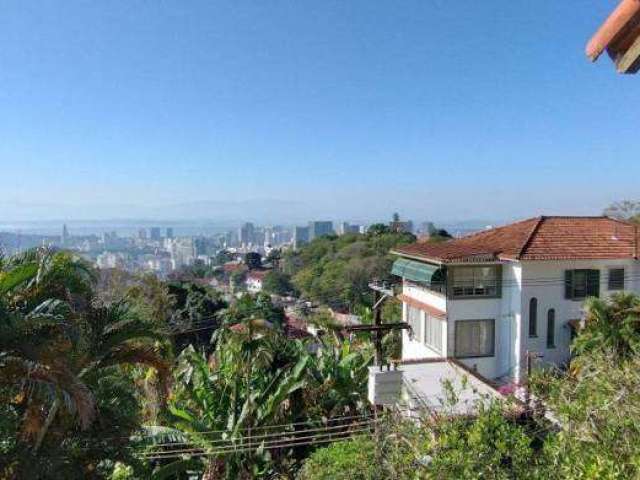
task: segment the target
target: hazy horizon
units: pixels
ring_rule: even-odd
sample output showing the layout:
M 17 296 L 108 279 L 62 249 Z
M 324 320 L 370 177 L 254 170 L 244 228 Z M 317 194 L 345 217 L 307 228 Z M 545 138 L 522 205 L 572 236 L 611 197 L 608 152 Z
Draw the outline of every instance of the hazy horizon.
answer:
M 95 219 L 245 219 L 269 223 L 324 218 L 369 222 L 396 212 L 413 219 L 516 219 L 542 214 L 599 214 L 611 201 L 638 197 L 637 118 L 640 90 L 635 79 L 618 76 L 608 62 L 589 63 L 584 54 L 584 44 L 616 2 L 591 0 L 577 8 L 569 2 L 499 2 L 495 4 L 409 1 L 398 4 L 357 0 L 346 2 L 179 2 L 75 2 L 8 2 L 0 19 L 0 105 L 0 169 L 1 175 L 0 222 Z

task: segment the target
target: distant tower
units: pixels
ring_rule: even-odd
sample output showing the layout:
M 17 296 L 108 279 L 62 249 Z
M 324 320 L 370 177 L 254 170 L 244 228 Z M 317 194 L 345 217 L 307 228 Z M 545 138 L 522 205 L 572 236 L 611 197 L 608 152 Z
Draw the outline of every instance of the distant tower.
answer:
M 68 229 L 66 224 L 63 224 L 61 240 L 61 244 L 66 247 L 69 243 L 69 238 L 70 240 Z
M 167 227 L 166 230 L 166 238 L 170 239 L 174 238 L 174 234 L 173 229 L 172 227 Z
M 255 244 L 255 229 L 253 224 L 249 222 L 245 222 L 239 229 L 238 236 L 240 245 L 244 245 Z
M 150 230 L 150 237 L 152 241 L 160 241 L 161 239 L 161 231 L 160 227 L 152 227 Z

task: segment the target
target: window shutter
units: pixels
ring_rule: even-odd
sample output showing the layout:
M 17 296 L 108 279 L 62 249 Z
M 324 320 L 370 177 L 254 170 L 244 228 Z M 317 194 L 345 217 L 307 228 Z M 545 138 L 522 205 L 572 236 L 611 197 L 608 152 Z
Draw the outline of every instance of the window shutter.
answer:
M 566 270 L 565 273 L 565 298 L 570 300 L 573 296 L 573 287 L 572 283 L 573 273 L 571 270 Z
M 600 271 L 598 270 L 589 270 L 587 276 L 587 296 L 599 297 Z

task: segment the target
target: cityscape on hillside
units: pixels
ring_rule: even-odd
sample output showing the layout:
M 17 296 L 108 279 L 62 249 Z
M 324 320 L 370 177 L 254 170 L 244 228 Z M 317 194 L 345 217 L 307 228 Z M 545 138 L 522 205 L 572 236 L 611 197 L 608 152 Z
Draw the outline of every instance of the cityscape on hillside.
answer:
M 226 253 L 239 259 L 248 253 L 255 253 L 265 258 L 274 250 L 298 249 L 303 245 L 323 236 L 354 234 L 365 234 L 369 226 L 345 222 L 319 221 L 315 220 L 303 226 L 257 225 L 251 222 L 244 222 L 236 229 L 208 235 L 177 235 L 174 227 L 140 227 L 135 234 L 119 234 L 116 230 L 106 231 L 99 234 L 75 234 L 65 223 L 61 226 L 59 235 L 43 235 L 35 233 L 0 232 L 0 250 L 7 255 L 13 255 L 35 247 L 48 247 L 76 252 L 101 269 L 121 269 L 133 273 L 153 273 L 162 278 L 189 267 L 207 267 L 220 266 L 221 253 Z M 425 221 L 416 226 L 411 220 L 402 221 L 397 213 L 387 224 L 391 231 L 413 233 L 419 239 L 426 240 L 438 230 L 433 222 Z M 460 236 L 475 230 L 463 227 L 451 231 L 453 236 Z

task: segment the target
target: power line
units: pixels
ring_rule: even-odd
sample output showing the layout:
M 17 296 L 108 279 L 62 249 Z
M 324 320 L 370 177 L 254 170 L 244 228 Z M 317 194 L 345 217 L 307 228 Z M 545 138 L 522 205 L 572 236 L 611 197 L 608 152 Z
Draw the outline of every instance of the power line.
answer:
M 302 437 L 298 440 L 294 439 L 271 442 L 264 442 L 246 445 L 222 447 L 208 451 L 190 452 L 174 452 L 164 455 L 158 452 L 150 455 L 139 454 L 140 457 L 146 459 L 156 459 L 179 458 L 184 456 L 197 457 L 206 457 L 215 456 L 227 453 L 244 453 L 257 450 L 257 449 L 266 450 L 278 449 L 312 445 L 320 443 L 334 442 L 346 439 L 358 434 L 372 433 L 370 428 L 365 427 L 347 432 L 329 433 L 306 437 Z
M 218 439 L 205 441 L 202 446 L 190 448 L 185 447 L 172 450 L 164 450 L 149 452 L 145 452 L 144 455 L 166 454 L 177 453 L 188 453 L 194 451 L 200 451 L 206 448 L 210 447 L 231 445 L 245 447 L 258 446 L 264 444 L 273 444 L 285 441 L 294 441 L 312 438 L 324 435 L 339 435 L 350 431 L 362 429 L 374 425 L 378 420 L 370 420 L 366 421 L 318 429 L 310 429 L 259 436 L 249 436 L 235 437 L 227 439 Z M 163 446 L 169 447 L 183 445 L 194 445 L 194 443 L 177 442 L 161 445 L 152 445 L 152 448 Z

